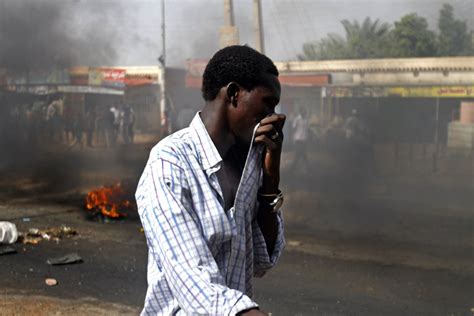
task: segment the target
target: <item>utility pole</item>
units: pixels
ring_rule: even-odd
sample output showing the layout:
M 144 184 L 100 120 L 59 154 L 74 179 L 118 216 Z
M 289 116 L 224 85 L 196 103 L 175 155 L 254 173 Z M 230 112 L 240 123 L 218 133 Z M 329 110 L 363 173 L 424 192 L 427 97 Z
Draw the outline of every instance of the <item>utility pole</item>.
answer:
M 219 40 L 220 48 L 223 48 L 227 46 L 239 44 L 239 36 L 237 28 L 235 26 L 234 21 L 233 4 L 233 0 L 224 0 L 224 25 L 220 29 L 220 35 Z
M 264 54 L 264 39 L 263 28 L 262 13 L 261 0 L 253 0 L 253 12 L 254 24 L 254 28 L 256 43 L 255 49 L 261 53 Z
M 162 137 L 170 133 L 170 124 L 168 114 L 168 110 L 166 106 L 166 50 L 165 15 L 165 0 L 161 0 L 161 4 L 162 10 L 161 14 L 162 18 L 161 32 L 162 38 L 162 54 L 158 59 L 160 67 L 161 72 L 160 85 L 160 130 Z
M 233 0 L 224 0 L 224 26 L 234 26 L 234 21 L 233 4 Z

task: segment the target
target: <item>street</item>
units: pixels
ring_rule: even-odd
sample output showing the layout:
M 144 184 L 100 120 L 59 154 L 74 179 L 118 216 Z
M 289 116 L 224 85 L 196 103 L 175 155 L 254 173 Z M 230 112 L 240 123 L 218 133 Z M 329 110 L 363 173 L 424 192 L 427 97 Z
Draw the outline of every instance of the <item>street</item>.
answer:
M 264 277 L 255 281 L 255 299 L 265 311 L 277 315 L 471 315 L 473 306 L 474 276 L 472 233 L 473 221 L 472 209 L 440 196 L 427 200 L 407 193 L 411 189 L 405 184 L 399 188 L 394 180 L 390 185 L 390 195 L 379 193 L 363 198 L 318 193 L 318 189 L 291 182 L 293 178 L 282 184 L 287 196 L 284 209 L 287 228 L 287 247 L 278 265 Z M 20 315 L 33 313 L 38 315 L 61 314 L 76 315 L 93 314 L 102 315 L 139 313 L 145 296 L 147 251 L 145 239 L 136 213 L 123 220 L 100 221 L 88 217 L 84 205 L 85 193 L 101 183 L 108 183 L 119 170 L 124 179 L 134 182 L 146 157 L 147 146 L 138 146 L 131 151 L 109 152 L 97 149 L 77 155 L 82 162 L 80 176 L 70 176 L 74 185 L 54 186 L 44 190 L 23 178 L 20 168 L 16 171 L 16 178 L 6 177 L 2 182 L 1 220 L 14 222 L 20 231 L 66 225 L 76 230 L 78 234 L 55 242 L 43 240 L 37 244 L 15 244 L 16 254 L 0 256 L 0 299 L 1 315 Z M 47 258 L 58 257 L 74 252 L 78 253 L 84 262 L 69 265 L 51 266 L 46 263 Z M 56 165 L 56 179 L 77 162 L 60 155 L 63 163 Z M 38 159 L 37 171 L 54 161 L 50 153 Z M 113 166 L 107 166 L 105 157 L 112 154 L 117 158 Z M 45 283 L 46 277 L 58 280 L 58 285 L 49 287 Z M 296 172 L 296 178 L 307 180 L 304 175 Z M 23 192 L 14 185 L 26 187 Z

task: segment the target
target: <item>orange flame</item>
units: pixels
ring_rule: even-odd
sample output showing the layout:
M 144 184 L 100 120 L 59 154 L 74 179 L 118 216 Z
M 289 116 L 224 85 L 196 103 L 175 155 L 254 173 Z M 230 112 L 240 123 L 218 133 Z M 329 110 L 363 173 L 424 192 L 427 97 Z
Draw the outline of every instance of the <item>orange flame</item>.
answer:
M 124 198 L 125 193 L 120 183 L 115 183 L 117 184 L 111 186 L 107 186 L 97 189 L 90 191 L 87 195 L 85 200 L 87 209 L 95 212 L 100 213 L 107 217 L 116 218 L 125 217 L 128 215 L 119 211 L 122 210 L 131 209 L 131 202 Z

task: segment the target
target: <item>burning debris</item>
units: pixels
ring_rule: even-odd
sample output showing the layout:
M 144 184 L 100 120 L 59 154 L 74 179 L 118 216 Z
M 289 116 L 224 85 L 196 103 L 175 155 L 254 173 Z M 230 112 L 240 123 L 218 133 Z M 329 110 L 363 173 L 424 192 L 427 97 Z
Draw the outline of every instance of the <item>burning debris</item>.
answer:
M 88 193 L 85 200 L 86 207 L 91 213 L 92 217 L 102 216 L 106 218 L 110 218 L 117 219 L 127 217 L 126 211 L 130 211 L 134 208 L 133 204 L 127 198 L 128 194 L 122 186 L 120 182 L 118 183 L 93 190 Z
M 20 233 L 18 238 L 18 242 L 25 244 L 37 244 L 43 240 L 60 242 L 58 241 L 62 239 L 67 237 L 76 236 L 78 232 L 70 227 L 66 226 L 62 226 L 58 228 L 50 228 L 41 230 L 37 228 L 31 228 L 25 233 Z

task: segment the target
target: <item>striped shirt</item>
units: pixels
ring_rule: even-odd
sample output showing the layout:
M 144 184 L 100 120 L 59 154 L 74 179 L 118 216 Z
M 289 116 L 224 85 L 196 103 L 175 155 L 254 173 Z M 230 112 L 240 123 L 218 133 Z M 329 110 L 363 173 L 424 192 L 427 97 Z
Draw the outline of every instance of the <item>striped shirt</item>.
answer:
M 252 276 L 260 277 L 275 264 L 285 246 L 282 216 L 278 214 L 279 227 L 277 239 L 272 255 L 268 255 L 266 244 L 256 218 L 258 208 L 257 193 L 262 181 L 262 146 L 251 145 L 245 164 L 233 207 L 229 210 L 224 211 L 224 199 L 216 173 L 220 168 L 222 160 L 198 113 L 188 127 L 169 136 L 157 144 L 152 150 L 136 191 L 136 199 L 149 250 L 148 267 L 148 287 L 142 315 L 234 315 L 240 311 L 258 306 L 252 299 Z

